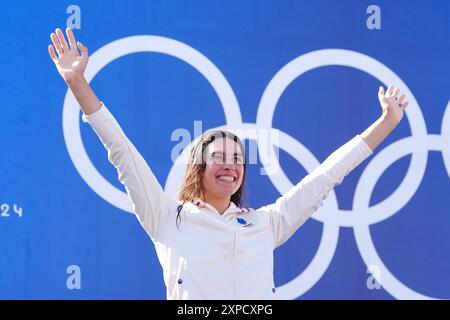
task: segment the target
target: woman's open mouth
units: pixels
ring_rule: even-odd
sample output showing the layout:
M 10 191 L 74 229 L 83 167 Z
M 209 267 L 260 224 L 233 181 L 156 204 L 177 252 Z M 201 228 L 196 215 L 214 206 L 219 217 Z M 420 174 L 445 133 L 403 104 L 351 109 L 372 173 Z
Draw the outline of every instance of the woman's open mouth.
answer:
M 237 179 L 238 178 L 232 175 L 219 175 L 215 178 L 219 181 L 219 183 L 227 185 L 234 185 Z

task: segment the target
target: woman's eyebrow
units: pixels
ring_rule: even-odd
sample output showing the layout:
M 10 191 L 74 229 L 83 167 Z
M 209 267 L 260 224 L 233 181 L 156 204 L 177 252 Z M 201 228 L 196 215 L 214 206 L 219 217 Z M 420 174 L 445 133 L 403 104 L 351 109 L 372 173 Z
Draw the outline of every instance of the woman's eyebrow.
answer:
M 211 156 L 219 155 L 223 155 L 224 153 L 221 151 L 213 151 L 211 154 Z M 234 151 L 234 156 L 238 156 L 243 157 L 241 153 L 235 152 Z

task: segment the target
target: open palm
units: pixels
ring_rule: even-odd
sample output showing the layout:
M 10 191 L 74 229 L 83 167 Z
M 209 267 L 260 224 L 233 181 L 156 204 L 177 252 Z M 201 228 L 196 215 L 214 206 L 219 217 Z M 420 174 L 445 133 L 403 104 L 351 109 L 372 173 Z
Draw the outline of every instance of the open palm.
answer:
M 62 31 L 58 28 L 55 33 L 49 35 L 54 45 L 49 45 L 48 49 L 51 58 L 55 64 L 58 71 L 67 84 L 76 79 L 82 78 L 88 62 L 88 49 L 78 41 L 77 43 L 71 29 L 67 27 L 66 32 L 69 43 L 68 45 Z M 78 51 L 77 46 L 82 54 L 80 55 Z M 57 56 L 55 52 L 55 48 L 57 53 Z
M 396 122 L 400 122 L 403 117 L 404 111 L 408 105 L 408 101 L 404 101 L 405 95 L 400 93 L 399 88 L 396 88 L 390 85 L 385 93 L 384 87 L 379 87 L 378 97 L 384 114 L 392 119 Z

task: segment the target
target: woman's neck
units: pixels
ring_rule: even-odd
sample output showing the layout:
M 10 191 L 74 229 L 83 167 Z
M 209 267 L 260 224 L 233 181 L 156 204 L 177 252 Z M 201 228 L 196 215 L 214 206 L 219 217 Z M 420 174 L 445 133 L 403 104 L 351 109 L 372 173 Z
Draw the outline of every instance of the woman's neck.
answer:
M 205 195 L 203 200 L 214 207 L 218 212 L 221 216 L 228 208 L 230 204 L 230 197 L 225 198 L 221 197 L 222 198 L 212 196 L 210 195 Z

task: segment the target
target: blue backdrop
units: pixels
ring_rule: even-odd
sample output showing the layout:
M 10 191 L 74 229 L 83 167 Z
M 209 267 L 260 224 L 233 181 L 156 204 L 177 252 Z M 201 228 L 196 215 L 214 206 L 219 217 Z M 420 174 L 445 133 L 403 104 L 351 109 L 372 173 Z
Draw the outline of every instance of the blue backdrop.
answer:
M 3 1 L 0 16 L 0 299 L 165 299 L 165 289 L 161 269 L 152 243 L 135 217 L 105 198 L 82 177 L 84 168 L 75 166 L 67 133 L 77 129 L 64 123 L 63 113 L 70 109 L 64 105 L 67 89 L 48 55 L 49 34 L 57 27 L 65 28 L 68 22 L 79 21 L 80 29 L 75 30 L 75 36 L 89 48 L 92 60 L 105 61 L 107 54 L 117 54 L 117 49 L 98 50 L 116 40 L 138 35 L 161 36 L 148 42 L 156 45 L 164 39 L 175 40 L 209 60 L 230 86 L 227 97 L 235 97 L 243 122 L 257 124 L 257 116 L 271 118 L 260 103 L 264 92 L 271 96 L 269 85 L 279 71 L 297 73 L 276 102 L 272 126 L 296 139 L 320 162 L 336 149 L 375 121 L 381 112 L 377 97 L 378 87 L 392 81 L 408 94 L 407 116 L 385 141 L 330 194 L 329 207 L 320 209 L 326 218 L 311 219 L 284 245 L 275 251 L 275 283 L 284 297 L 303 299 L 347 299 L 450 298 L 450 160 L 449 53 L 450 1 L 443 1 L 218 1 L 54 1 Z M 180 141 L 171 141 L 171 133 L 179 127 L 194 132 L 194 121 L 201 120 L 204 130 L 226 124 L 224 106 L 218 91 L 198 68 L 173 55 L 156 52 L 135 52 L 135 48 L 121 42 L 117 45 L 126 52 L 100 69 L 91 82 L 92 87 L 117 118 L 124 130 L 148 162 L 161 184 L 165 185 L 172 166 L 171 151 Z M 100 142 L 88 125 L 78 121 L 83 145 L 92 164 L 110 185 L 123 190 Z M 250 206 L 255 208 L 275 200 L 281 192 L 267 176 L 261 175 L 261 163 L 249 166 L 248 185 Z M 295 183 L 308 173 L 304 164 L 282 145 L 279 151 L 281 167 L 291 182 Z M 311 69 L 303 74 L 292 64 L 293 60 Z M 371 23 L 381 22 L 380 29 L 369 29 Z M 78 6 L 79 12 L 66 11 L 73 4 Z M 375 3 L 380 11 L 366 10 Z

